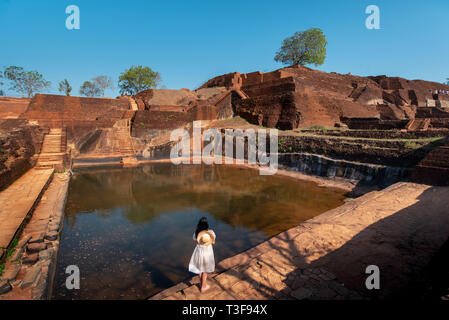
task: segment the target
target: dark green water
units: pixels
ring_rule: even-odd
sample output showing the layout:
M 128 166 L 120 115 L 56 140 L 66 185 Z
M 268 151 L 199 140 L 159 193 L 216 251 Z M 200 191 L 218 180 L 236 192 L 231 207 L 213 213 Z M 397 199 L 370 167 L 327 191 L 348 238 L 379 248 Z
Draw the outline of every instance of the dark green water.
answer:
M 192 236 L 198 220 L 203 216 L 208 217 L 210 226 L 216 232 L 217 240 L 214 249 L 216 262 L 246 250 L 273 236 L 323 212 L 343 204 L 344 190 L 318 187 L 315 183 L 278 176 L 260 176 L 258 170 L 224 166 L 183 165 L 177 166 L 168 163 L 147 165 L 134 168 L 99 168 L 78 170 L 71 179 L 65 213 L 65 218 L 58 259 L 53 294 L 54 299 L 144 299 L 189 277 L 188 264 L 195 245 Z M 81 277 L 80 290 L 68 290 L 65 286 L 66 277 L 65 270 L 68 265 L 79 266 Z

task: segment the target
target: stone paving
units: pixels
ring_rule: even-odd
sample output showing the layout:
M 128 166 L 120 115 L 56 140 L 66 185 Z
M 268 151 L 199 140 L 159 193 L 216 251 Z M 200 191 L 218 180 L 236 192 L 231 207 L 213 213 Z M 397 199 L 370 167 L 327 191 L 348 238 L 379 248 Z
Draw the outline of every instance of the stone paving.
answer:
M 449 187 L 434 187 L 418 184 L 401 182 L 381 191 L 374 191 L 303 223 L 243 253 L 222 261 L 217 265 L 216 270 L 208 279 L 211 289 L 204 293 L 200 293 L 197 276 L 159 293 L 149 299 L 182 300 L 205 299 L 227 300 L 232 299 L 327 299 L 336 300 L 404 298 L 408 294 L 413 294 L 415 288 L 411 285 L 420 281 L 421 272 L 447 239 L 449 235 L 449 216 L 447 212 L 447 200 L 449 196 Z M 368 276 L 365 272 L 367 266 L 372 264 L 377 265 L 381 273 L 381 290 L 366 290 L 365 281 Z
M 7 259 L 4 272 L 0 279 L 0 300 L 41 299 L 48 299 L 50 294 L 56 259 L 59 247 L 60 234 L 63 224 L 63 215 L 64 209 L 70 177 L 68 173 L 54 174 L 54 178 L 35 209 L 29 221 L 24 229 L 12 255 Z
M 22 226 L 32 209 L 37 203 L 43 189 L 51 180 L 53 169 L 45 170 L 41 170 L 31 169 L 6 189 L 0 193 L 0 246 L 4 249 L 9 246 L 20 227 Z

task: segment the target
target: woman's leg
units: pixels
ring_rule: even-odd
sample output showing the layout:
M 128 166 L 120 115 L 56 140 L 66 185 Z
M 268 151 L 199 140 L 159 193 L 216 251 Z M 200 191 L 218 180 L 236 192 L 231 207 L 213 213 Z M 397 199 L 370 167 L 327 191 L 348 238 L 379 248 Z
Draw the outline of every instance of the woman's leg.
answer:
M 203 282 L 203 273 L 200 273 L 199 276 L 200 284 L 200 288 L 202 292 L 202 290 L 204 285 Z
M 206 280 L 207 282 L 207 274 L 205 271 L 202 275 L 202 279 L 203 279 L 202 281 L 201 292 L 203 292 L 207 291 L 210 287 L 211 286 L 207 285 Z

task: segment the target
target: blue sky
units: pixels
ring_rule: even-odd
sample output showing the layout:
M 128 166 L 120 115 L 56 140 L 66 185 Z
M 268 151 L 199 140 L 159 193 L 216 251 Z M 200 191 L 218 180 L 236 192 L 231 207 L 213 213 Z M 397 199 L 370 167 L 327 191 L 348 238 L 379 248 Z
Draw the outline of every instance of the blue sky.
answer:
M 272 71 L 283 66 L 272 59 L 284 39 L 297 31 L 315 27 L 322 28 L 328 40 L 326 64 L 316 68 L 324 71 L 365 75 L 386 75 L 442 82 L 449 76 L 449 0 L 396 0 L 286 1 L 242 0 L 238 1 L 196 0 L 173 1 L 145 0 L 111 1 L 101 0 L 0 0 L 0 67 L 15 65 L 40 72 L 53 83 L 49 93 L 57 93 L 58 82 L 67 77 L 74 89 L 72 94 L 77 95 L 82 82 L 98 75 L 109 75 L 117 82 L 119 74 L 132 65 L 145 65 L 160 73 L 163 87 L 176 89 L 183 88 L 194 89 L 211 77 L 230 72 Z M 368 30 L 365 26 L 365 8 L 372 3 L 380 8 L 381 30 Z M 66 7 L 73 4 L 80 8 L 81 30 L 66 30 Z M 107 96 L 118 96 L 118 88 L 106 92 Z

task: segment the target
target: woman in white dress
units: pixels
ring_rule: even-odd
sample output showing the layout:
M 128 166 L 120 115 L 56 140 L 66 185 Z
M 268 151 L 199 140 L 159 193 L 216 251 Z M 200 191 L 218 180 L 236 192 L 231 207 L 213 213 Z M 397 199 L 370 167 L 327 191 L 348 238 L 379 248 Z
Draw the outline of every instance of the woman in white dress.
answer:
M 206 217 L 202 217 L 198 223 L 195 233 L 193 235 L 193 239 L 197 244 L 190 260 L 189 267 L 189 271 L 193 273 L 199 274 L 200 281 L 201 287 L 201 293 L 206 291 L 211 287 L 206 284 L 207 277 L 207 273 L 212 273 L 215 269 L 215 262 L 212 244 L 215 244 L 215 240 L 216 236 L 213 230 L 209 230 L 208 222 Z

